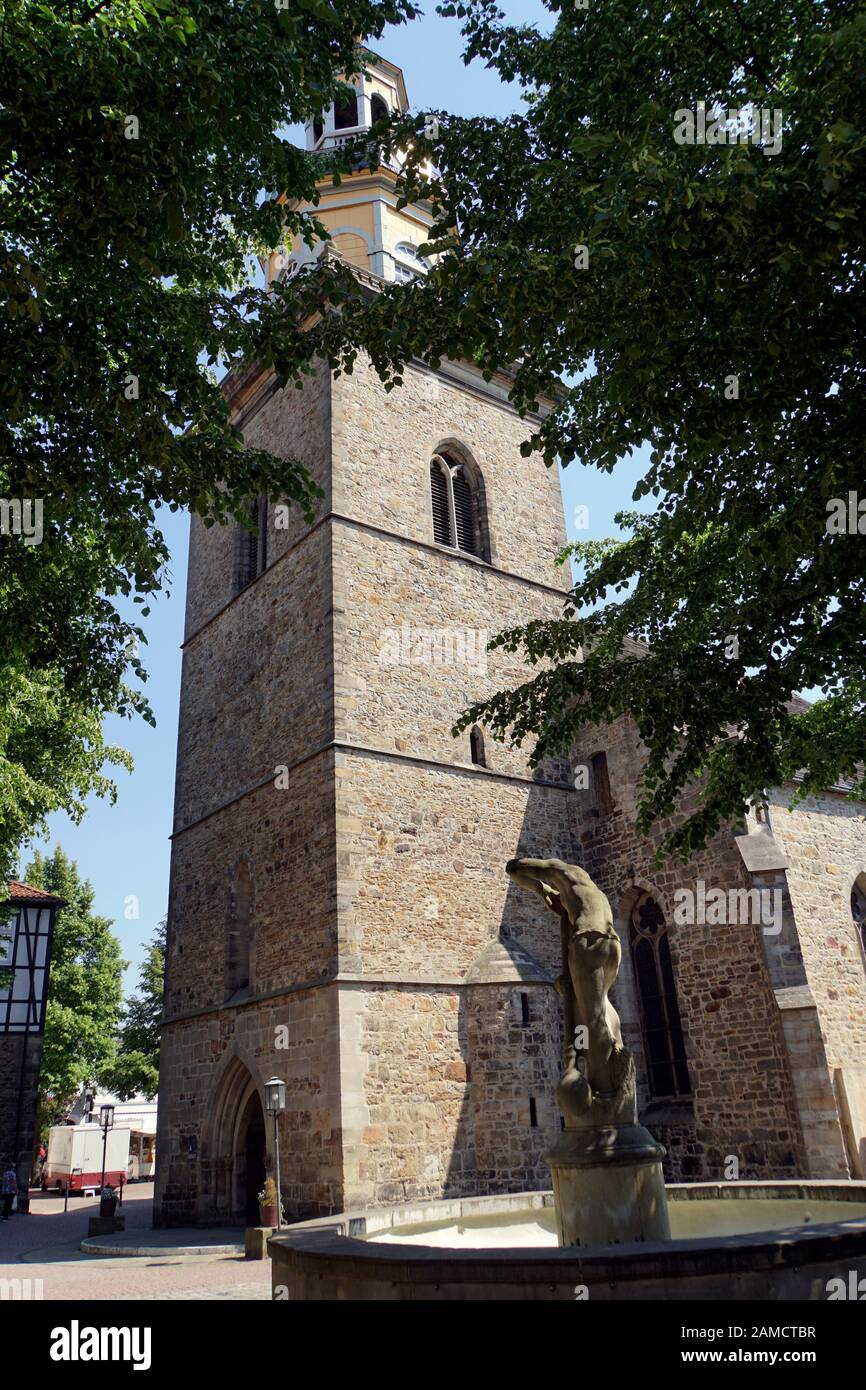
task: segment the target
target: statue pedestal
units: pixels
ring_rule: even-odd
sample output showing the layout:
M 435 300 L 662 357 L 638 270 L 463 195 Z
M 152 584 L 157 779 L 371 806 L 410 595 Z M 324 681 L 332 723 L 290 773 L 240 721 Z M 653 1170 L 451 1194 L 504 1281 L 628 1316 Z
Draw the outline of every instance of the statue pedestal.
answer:
M 627 1242 L 671 1239 L 661 1162 L 665 1151 L 642 1125 L 633 1124 L 613 1127 L 583 1127 L 566 1129 L 545 1158 L 552 1171 L 559 1246 L 596 1246 Z

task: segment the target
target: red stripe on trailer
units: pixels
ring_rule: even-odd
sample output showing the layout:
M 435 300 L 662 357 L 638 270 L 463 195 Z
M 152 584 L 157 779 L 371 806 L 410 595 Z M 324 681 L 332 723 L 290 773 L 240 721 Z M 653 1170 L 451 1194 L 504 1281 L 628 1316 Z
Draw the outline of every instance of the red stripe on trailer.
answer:
M 92 1172 L 69 1174 L 64 1172 L 56 1173 L 47 1170 L 45 1174 L 46 1185 L 51 1186 L 59 1183 L 64 1187 L 68 1186 L 71 1191 L 77 1191 L 87 1187 L 100 1187 L 103 1173 L 99 1170 Z M 125 1170 L 106 1170 L 105 1177 L 105 1184 L 114 1187 L 118 1187 L 122 1181 L 125 1186 L 128 1180 Z

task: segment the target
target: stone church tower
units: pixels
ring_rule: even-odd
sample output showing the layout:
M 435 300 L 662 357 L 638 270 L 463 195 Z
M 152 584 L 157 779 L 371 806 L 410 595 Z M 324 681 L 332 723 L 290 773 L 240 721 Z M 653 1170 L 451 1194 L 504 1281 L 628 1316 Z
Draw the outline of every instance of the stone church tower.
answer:
M 455 741 L 449 730 L 463 706 L 517 676 L 514 658 L 485 652 L 488 637 L 507 625 L 560 612 L 563 576 L 552 561 L 566 541 L 558 477 L 518 453 L 534 422 L 520 419 L 507 402 L 508 381 L 460 364 L 407 368 L 403 389 L 386 395 L 372 369 L 360 362 L 351 377 L 321 373 L 301 390 L 279 390 L 270 372 L 254 369 L 228 383 L 236 421 L 248 442 L 301 458 L 325 493 L 312 526 L 271 499 L 260 502 L 261 536 L 192 521 L 176 785 L 158 1143 L 157 1221 L 243 1219 L 266 1173 L 263 1083 L 274 1074 L 287 1082 L 287 1111 L 280 1121 L 282 1186 L 286 1212 L 296 1217 L 397 1198 L 474 1192 L 479 1182 L 514 1189 L 544 1185 L 543 1152 L 556 1124 L 552 1096 L 558 1072 L 558 928 L 552 916 L 513 889 L 503 865 L 515 853 L 575 856 L 568 763 L 532 775 L 520 753 L 492 745 L 480 729 Z M 424 208 L 396 211 L 395 172 L 358 173 L 327 193 L 318 212 L 332 231 L 334 245 L 371 287 L 426 269 L 417 252 L 431 220 Z M 329 112 L 307 141 L 322 148 L 375 117 L 377 100 L 406 109 L 400 71 L 382 61 L 358 85 L 357 109 Z M 293 274 L 287 247 L 269 273 Z
M 531 773 L 520 753 L 487 740 L 482 728 L 455 740 L 449 730 L 465 704 L 525 678 L 515 657 L 485 650 L 488 637 L 509 626 L 560 615 L 564 575 L 552 562 L 565 541 L 558 476 L 518 450 L 535 425 L 509 407 L 507 375 L 487 381 L 469 364 L 408 365 L 402 388 L 388 395 L 364 360 L 349 377 L 321 372 L 300 390 L 281 390 L 270 371 L 252 368 L 226 382 L 234 420 L 248 442 L 302 460 L 325 493 L 312 526 L 273 497 L 256 503 L 259 535 L 192 522 L 177 767 L 158 1136 L 157 1224 L 257 1220 L 255 1196 L 272 1164 L 272 1131 L 263 1114 L 264 1084 L 274 1074 L 286 1083 L 287 1110 L 280 1120 L 281 1193 L 290 1220 L 375 1203 L 550 1186 L 543 1156 L 560 1123 L 552 1099 L 560 1068 L 559 931 L 555 918 L 503 873 L 512 855 L 554 856 L 584 864 L 610 896 L 625 955 L 616 1000 L 639 1070 L 643 1121 L 668 1145 L 670 1178 L 724 1177 L 732 1155 L 742 1177 L 845 1176 L 866 1159 L 866 974 L 854 901 L 866 916 L 866 836 L 840 789 L 788 816 L 789 792 L 772 793 L 755 822 L 718 836 L 690 866 L 659 871 L 634 822 L 640 743 L 627 721 L 588 734 L 572 758 Z M 423 272 L 428 208 L 397 209 L 394 170 L 380 167 L 323 187 L 319 214 L 337 250 L 370 288 Z M 677 925 L 676 891 L 778 888 L 785 906 L 782 930 L 769 936 L 759 923 Z M 308 127 L 308 147 L 326 149 L 407 100 L 400 70 L 379 59 L 357 83 L 356 98 Z M 299 243 L 276 251 L 265 268 L 269 279 L 295 275 L 315 253 Z

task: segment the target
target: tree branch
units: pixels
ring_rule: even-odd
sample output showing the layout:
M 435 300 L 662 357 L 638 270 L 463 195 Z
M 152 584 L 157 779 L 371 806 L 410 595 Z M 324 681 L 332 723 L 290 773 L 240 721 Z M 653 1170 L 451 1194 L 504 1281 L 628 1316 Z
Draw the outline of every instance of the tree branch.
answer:
M 737 58 L 716 36 L 699 21 L 691 10 L 687 9 L 684 13 L 686 17 L 710 45 L 725 56 L 735 67 L 741 65 L 750 67 L 763 86 L 765 92 L 769 93 L 771 85 L 768 75 L 764 72 L 763 67 L 752 51 L 746 60 Z M 751 42 L 753 35 L 748 35 Z
M 753 60 L 755 59 L 755 34 L 750 30 L 744 20 L 737 0 L 729 0 L 740 28 L 749 42 L 751 47 Z M 757 61 L 755 60 L 755 72 L 764 84 L 766 91 L 770 86 L 769 75 L 764 69 L 762 64 L 758 65 Z

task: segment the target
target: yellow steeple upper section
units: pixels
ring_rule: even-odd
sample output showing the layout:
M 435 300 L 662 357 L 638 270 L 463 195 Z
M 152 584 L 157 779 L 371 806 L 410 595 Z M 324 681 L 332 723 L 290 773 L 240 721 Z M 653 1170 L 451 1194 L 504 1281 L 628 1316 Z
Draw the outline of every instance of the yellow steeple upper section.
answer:
M 297 204 L 314 212 L 331 234 L 330 246 L 347 261 L 388 281 L 403 280 L 426 272 L 429 266 L 416 250 L 427 240 L 433 217 L 421 204 L 397 210 L 397 166 L 382 165 L 373 171 L 365 169 L 344 177 L 337 188 L 327 179 L 317 185 L 320 197 L 319 205 Z M 409 107 L 402 70 L 384 59 L 370 53 L 365 69 L 353 80 L 354 96 L 325 110 L 320 118 L 306 124 L 306 149 L 321 152 L 340 147 L 368 129 L 385 114 L 407 112 Z M 269 286 L 274 280 L 290 278 L 318 258 L 325 243 L 318 243 L 311 249 L 297 236 L 292 244 L 273 251 L 264 267 Z

